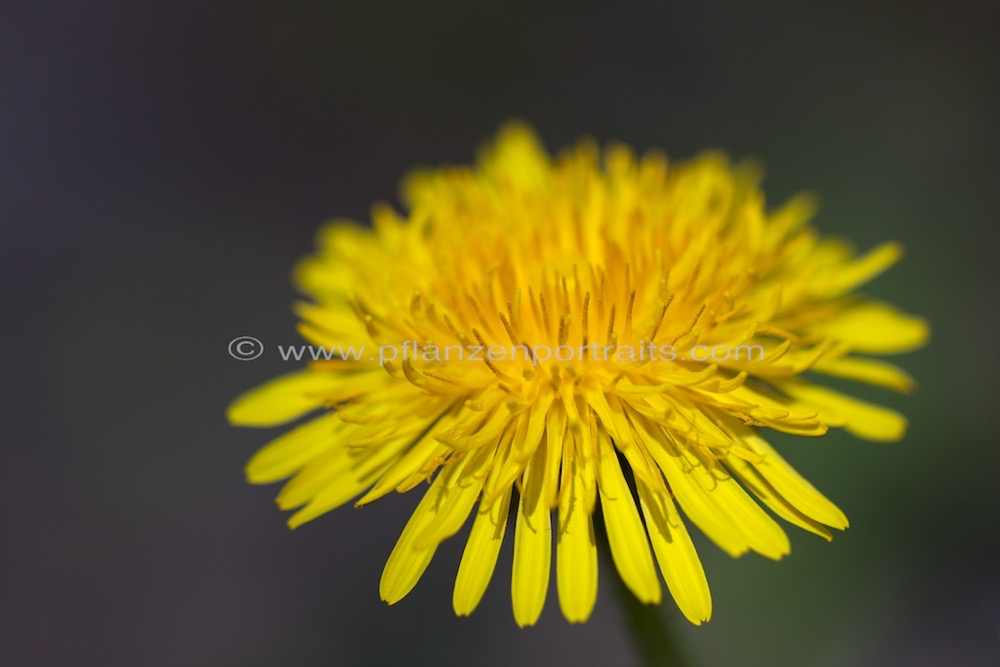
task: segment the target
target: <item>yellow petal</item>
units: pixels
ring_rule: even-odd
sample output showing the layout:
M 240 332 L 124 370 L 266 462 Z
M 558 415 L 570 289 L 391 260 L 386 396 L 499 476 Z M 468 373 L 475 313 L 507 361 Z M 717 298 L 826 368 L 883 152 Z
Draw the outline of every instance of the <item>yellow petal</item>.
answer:
M 399 488 L 405 481 L 427 467 L 429 463 L 446 451 L 446 447 L 436 440 L 435 435 L 440 431 L 439 424 L 432 424 L 385 474 L 381 476 L 372 489 L 356 502 L 358 506 L 363 506 Z
M 293 529 L 352 500 L 373 483 L 375 478 L 396 458 L 401 447 L 396 445 L 376 448 L 355 455 L 349 465 L 334 469 L 333 475 L 325 481 L 324 487 L 310 500 L 308 504 L 289 518 L 288 525 Z
M 533 455 L 544 433 L 548 413 L 555 397 L 551 391 L 545 391 L 536 398 L 534 403 L 529 409 L 529 416 L 521 419 L 527 419 L 523 431 L 519 429 L 518 435 L 513 442 L 514 449 L 516 458 L 525 461 Z
M 837 295 L 845 293 L 869 281 L 884 271 L 899 260 L 902 255 L 902 246 L 895 242 L 887 242 L 848 263 L 837 268 L 832 274 L 829 280 L 823 283 L 824 292 L 831 295 Z
M 728 512 L 719 510 L 706 489 L 694 479 L 694 469 L 680 460 L 676 447 L 669 443 L 669 436 L 657 427 L 637 419 L 633 421 L 637 431 L 654 460 L 663 472 L 678 503 L 690 519 L 717 545 L 732 557 L 738 557 L 747 552 L 749 547 L 742 533 L 734 524 Z
M 636 419 L 637 431 L 646 443 L 651 454 L 663 471 L 678 502 L 686 514 L 721 548 L 736 557 L 751 549 L 769 558 L 779 559 L 791 551 L 787 536 L 778 524 L 765 513 L 728 474 L 717 462 L 702 460 L 693 454 L 666 432 L 661 431 L 661 440 L 653 437 L 648 424 Z
M 548 171 L 549 159 L 534 132 L 526 125 L 520 122 L 508 122 L 500 131 L 494 145 L 481 153 L 480 158 L 484 171 L 500 183 L 511 183 L 519 189 L 533 190 L 543 184 Z
M 365 345 L 370 339 L 363 321 L 358 318 L 352 308 L 346 303 L 324 303 L 322 306 L 305 302 L 297 302 L 292 308 L 301 321 L 297 330 L 313 345 L 323 346 L 333 351 L 340 350 L 344 356 L 358 362 L 373 366 L 375 362 L 371 361 L 363 354 Z M 311 357 L 303 359 L 308 361 Z
M 293 280 L 305 292 L 314 293 L 327 299 L 344 295 L 345 286 L 352 284 L 353 275 L 347 262 L 337 261 L 338 258 L 369 255 L 377 247 L 373 242 L 374 238 L 370 230 L 351 220 L 339 219 L 325 224 L 317 234 L 318 255 L 304 259 L 298 263 L 293 272 Z
M 730 513 L 735 524 L 742 533 L 751 549 L 768 558 L 777 560 L 790 553 L 790 543 L 787 535 L 778 523 L 771 518 L 721 466 L 716 463 L 707 468 L 717 484 L 711 492 L 719 511 L 726 511 Z
M 904 392 L 908 392 L 912 390 L 915 384 L 913 378 L 898 367 L 890 363 L 877 359 L 849 356 L 832 358 L 828 357 L 822 358 L 813 366 L 811 370 L 831 376 L 855 380 Z
M 814 216 L 818 206 L 815 196 L 805 193 L 794 196 L 779 208 L 768 215 L 768 225 L 766 229 L 766 233 L 773 247 L 790 236 L 801 228 L 808 220 Z
M 292 509 L 305 504 L 332 481 L 345 472 L 351 465 L 357 455 L 361 453 L 342 446 L 336 446 L 313 458 L 283 486 L 276 499 L 280 509 Z
M 280 376 L 237 397 L 228 408 L 227 416 L 231 424 L 243 426 L 263 427 L 279 425 L 292 420 L 323 405 L 328 391 L 344 381 L 335 374 L 319 373 L 306 370 Z
M 640 502 L 656 558 L 671 595 L 682 612 L 689 621 L 698 625 L 710 619 L 712 611 L 711 595 L 703 567 L 688 533 L 673 503 L 667 494 L 653 494 L 645 484 L 637 482 Z
M 481 506 L 475 518 L 463 555 L 456 579 L 453 595 L 453 605 L 456 615 L 463 616 L 471 614 L 481 599 L 492 576 L 507 527 L 508 513 L 511 496 L 510 488 L 485 509 Z
M 417 539 L 426 528 L 433 524 L 447 503 L 447 498 L 467 458 L 460 461 L 446 464 L 439 473 L 425 494 L 404 528 L 384 568 L 380 582 L 380 597 L 389 604 L 395 604 L 409 593 L 422 575 L 437 549 L 437 543 L 433 543 L 425 548 L 417 549 L 415 544 Z
M 267 444 L 251 457 L 245 468 L 247 479 L 252 483 L 269 483 L 286 478 L 302 467 L 313 458 L 333 447 L 344 447 L 338 436 L 348 427 L 334 414 L 328 414 L 301 425 Z
M 832 540 L 832 535 L 826 526 L 810 518 L 804 514 L 777 492 L 750 463 L 734 456 L 730 456 L 726 458 L 726 466 L 768 507 L 781 518 L 803 529 L 818 535 L 828 541 Z
M 559 479 L 560 468 L 562 461 L 562 452 L 563 444 L 566 439 L 566 420 L 565 413 L 558 409 L 552 409 L 548 414 L 546 429 L 546 451 L 545 486 L 548 492 L 546 497 L 546 501 L 550 510 L 558 505 Z
M 413 546 L 418 550 L 439 544 L 456 533 L 465 522 L 483 487 L 485 474 L 482 469 L 492 460 L 492 452 L 484 449 L 466 455 L 454 477 L 454 481 L 441 492 L 440 507 L 433 523 L 425 527 L 416 538 Z
M 648 539 L 633 497 L 622 472 L 618 459 L 610 443 L 607 433 L 602 428 L 598 435 L 599 460 L 598 469 L 598 486 L 612 558 L 623 580 L 632 592 L 644 603 L 658 603 L 661 598 L 661 591 L 650 551 Z
M 923 346 L 929 338 L 929 326 L 924 319 L 903 313 L 890 305 L 878 302 L 862 302 L 845 309 L 841 312 L 809 327 L 809 333 L 827 336 L 849 344 L 853 350 L 861 353 L 886 354 L 907 352 Z
M 557 586 L 561 610 L 569 622 L 584 622 L 589 618 L 596 600 L 598 577 L 598 570 L 596 544 L 591 514 L 586 504 L 585 482 L 580 474 L 572 474 L 569 483 L 572 488 L 563 490 L 559 510 L 559 525 L 557 539 Z
M 848 527 L 848 520 L 841 510 L 795 471 L 762 437 L 751 429 L 742 426 L 734 431 L 743 441 L 747 447 L 762 457 L 762 461 L 752 464 L 757 472 L 783 497 L 793 506 L 811 519 L 832 527 L 843 530 Z
M 533 625 L 541 614 L 547 594 L 550 573 L 552 544 L 551 517 L 545 486 L 546 445 L 542 444 L 525 470 L 517 516 L 514 549 L 512 581 L 512 603 L 515 620 L 519 626 Z
M 820 420 L 817 408 L 790 402 L 786 399 L 782 403 L 762 390 L 748 385 L 742 385 L 725 394 L 711 394 L 700 391 L 701 400 L 711 405 L 723 408 L 734 413 L 744 413 L 758 422 L 780 431 L 805 436 L 819 436 L 825 434 L 830 426 L 841 425 L 830 420 Z M 695 408 L 688 417 L 696 427 L 694 435 L 689 436 L 697 442 L 702 442 L 706 434 L 718 431 L 718 427 Z M 706 441 L 702 444 L 712 444 Z
M 819 409 L 821 418 L 843 423 L 846 430 L 862 438 L 875 441 L 895 441 L 901 439 L 905 433 L 907 421 L 903 415 L 891 409 L 861 401 L 835 391 L 807 383 L 788 381 L 775 383 L 779 388 L 800 401 Z

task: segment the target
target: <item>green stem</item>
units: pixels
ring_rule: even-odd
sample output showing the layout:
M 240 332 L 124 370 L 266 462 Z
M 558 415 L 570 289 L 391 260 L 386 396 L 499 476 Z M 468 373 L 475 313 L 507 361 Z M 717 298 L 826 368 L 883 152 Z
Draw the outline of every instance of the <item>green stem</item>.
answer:
M 669 626 L 663 616 L 661 605 L 642 603 L 628 588 L 616 571 L 611 574 L 619 603 L 642 664 L 648 667 L 684 667 L 689 664 L 684 655 L 679 651 Z M 612 562 L 610 549 L 602 521 L 595 514 L 595 534 L 605 562 Z
M 647 605 L 640 602 L 615 573 L 613 577 L 618 598 L 638 653 L 646 667 L 683 667 L 685 662 L 674 641 L 667 624 L 662 617 L 660 605 L 651 604 Z

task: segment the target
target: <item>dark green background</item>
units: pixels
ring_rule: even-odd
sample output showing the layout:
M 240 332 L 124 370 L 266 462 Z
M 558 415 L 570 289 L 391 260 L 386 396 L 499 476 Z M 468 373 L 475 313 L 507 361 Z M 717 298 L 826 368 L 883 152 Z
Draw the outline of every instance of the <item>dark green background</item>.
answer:
M 4 347 L 0 662 L 15 665 L 382 665 L 633 664 L 635 660 L 606 568 L 594 617 L 582 628 L 563 621 L 553 591 L 538 628 L 517 630 L 509 604 L 509 544 L 481 608 L 469 619 L 455 619 L 449 601 L 462 541 L 447 542 L 414 592 L 393 609 L 378 601 L 378 575 L 416 496 L 393 497 L 361 511 L 345 508 L 290 533 L 272 500 L 277 490 L 244 485 L 242 463 L 272 433 L 228 428 L 222 413 L 231 396 L 289 367 L 272 354 L 249 364 L 229 359 L 225 344 L 238 335 L 255 335 L 269 345 L 296 343 L 289 271 L 323 221 L 339 214 L 363 219 L 375 199 L 394 199 L 399 177 L 415 163 L 463 162 L 509 116 L 527 118 L 555 148 L 588 134 L 685 156 L 708 146 L 764 161 L 772 203 L 807 187 L 823 198 L 817 226 L 865 247 L 898 238 L 908 249 L 906 260 L 867 289 L 933 321 L 932 345 L 900 360 L 921 383 L 913 397 L 861 391 L 912 416 L 910 435 L 900 444 L 872 444 L 836 432 L 820 440 L 781 439 L 782 452 L 849 514 L 852 527 L 830 544 L 791 528 L 793 554 L 778 565 L 753 555 L 735 561 L 698 539 L 714 596 L 714 619 L 704 628 L 689 627 L 669 600 L 661 609 L 695 664 L 715 666 L 1000 665 L 1000 610 L 996 304 L 1000 92 L 997 82 L 1000 16 L 994 3 L 714 3 L 676 8 L 587 4 L 436 6 L 270 3 L 0 2 L 0 205 Z

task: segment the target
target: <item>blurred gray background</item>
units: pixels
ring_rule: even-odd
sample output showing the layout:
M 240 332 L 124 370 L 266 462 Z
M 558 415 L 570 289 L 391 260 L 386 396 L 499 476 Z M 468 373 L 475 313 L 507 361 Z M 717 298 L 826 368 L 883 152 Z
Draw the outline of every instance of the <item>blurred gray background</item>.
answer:
M 818 227 L 867 247 L 894 238 L 907 246 L 906 260 L 867 289 L 933 321 L 931 346 L 899 360 L 921 383 L 915 396 L 859 390 L 912 416 L 910 436 L 899 444 L 872 444 L 836 432 L 821 440 L 779 440 L 786 456 L 848 513 L 852 527 L 830 544 L 790 528 L 794 553 L 780 564 L 752 556 L 733 561 L 697 536 L 715 600 L 714 618 L 706 627 L 689 627 L 669 601 L 661 608 L 692 664 L 707 666 L 1000 665 L 1000 575 L 998 571 L 997 286 L 1000 16 L 995 3 L 712 3 L 690 6 L 571 4 L 388 5 L 295 3 L 19 2 L 0 3 L 0 209 L 4 339 L 0 663 L 12 665 L 377 665 L 636 664 L 606 568 L 594 617 L 582 628 L 563 621 L 553 591 L 538 627 L 518 631 L 509 604 L 509 543 L 481 608 L 470 618 L 454 618 L 449 596 L 463 541 L 447 542 L 414 592 L 395 608 L 378 601 L 378 576 L 417 495 L 393 497 L 362 510 L 343 508 L 291 533 L 272 501 L 278 489 L 247 486 L 241 475 L 246 457 L 275 433 L 228 427 L 223 412 L 232 396 L 290 367 L 272 354 L 245 364 L 226 355 L 227 341 L 248 334 L 271 344 L 296 342 L 289 270 L 310 249 L 317 226 L 334 215 L 365 219 L 374 200 L 394 200 L 402 173 L 419 163 L 468 162 L 476 146 L 512 115 L 531 121 L 553 149 L 586 134 L 685 156 L 708 146 L 764 161 L 771 203 L 808 188 L 823 198 Z

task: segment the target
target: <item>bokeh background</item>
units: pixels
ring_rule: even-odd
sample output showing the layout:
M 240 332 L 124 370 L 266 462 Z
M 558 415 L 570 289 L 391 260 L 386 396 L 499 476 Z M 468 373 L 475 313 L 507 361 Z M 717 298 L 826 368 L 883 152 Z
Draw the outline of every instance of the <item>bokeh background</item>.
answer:
M 553 148 L 586 134 L 685 156 L 709 146 L 760 159 L 768 168 L 767 192 L 775 204 L 802 188 L 819 192 L 824 205 L 816 223 L 826 233 L 851 237 L 863 249 L 894 237 L 907 245 L 907 259 L 867 289 L 933 321 L 933 344 L 900 360 L 920 381 L 914 396 L 861 391 L 912 416 L 910 435 L 900 444 L 871 444 L 837 432 L 817 441 L 780 440 L 787 457 L 846 511 L 853 525 L 831 544 L 792 529 L 793 554 L 778 565 L 753 555 L 734 561 L 697 537 L 714 595 L 714 618 L 706 627 L 690 627 L 669 601 L 661 612 L 692 664 L 705 666 L 1000 665 L 997 293 L 1000 15 L 994 2 L 795 3 L 664 5 L 460 3 L 421 6 L 351 3 L 2 2 L 0 6 L 0 213 L 3 307 L 3 464 L 0 470 L 0 664 L 129 666 L 637 664 L 606 568 L 594 617 L 585 627 L 565 624 L 552 595 L 538 627 L 518 631 L 509 612 L 509 542 L 483 604 L 471 618 L 454 619 L 449 601 L 462 540 L 447 542 L 414 592 L 392 609 L 378 600 L 378 575 L 416 496 L 394 497 L 362 510 L 344 508 L 291 533 L 272 501 L 277 489 L 250 487 L 242 479 L 243 462 L 274 433 L 230 428 L 222 416 L 230 397 L 289 367 L 272 354 L 245 364 L 226 355 L 228 340 L 250 334 L 269 344 L 296 342 L 289 269 L 310 248 L 316 227 L 333 215 L 365 219 L 374 200 L 395 201 L 399 177 L 416 163 L 466 162 L 503 120 L 515 116 L 531 121 Z

